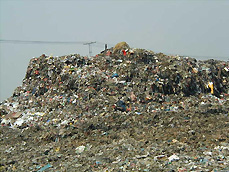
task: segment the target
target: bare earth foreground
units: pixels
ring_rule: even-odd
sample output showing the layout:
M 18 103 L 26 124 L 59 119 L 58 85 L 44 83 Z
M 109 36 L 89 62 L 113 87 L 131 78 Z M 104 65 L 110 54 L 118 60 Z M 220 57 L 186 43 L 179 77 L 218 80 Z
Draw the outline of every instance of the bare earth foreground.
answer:
M 229 154 L 228 133 L 228 116 L 217 114 L 213 114 L 185 113 L 181 112 L 179 113 L 164 113 L 150 114 L 134 115 L 113 114 L 108 117 L 96 117 L 95 119 L 82 123 L 79 128 L 71 126 L 65 127 L 60 130 L 54 127 L 36 126 L 23 130 L 18 129 L 14 130 L 6 127 L 1 127 L 1 171 L 36 171 L 40 167 L 47 164 L 53 165 L 47 171 L 130 171 L 214 171 L 228 171 L 228 158 Z M 82 145 L 86 146 L 81 154 L 76 151 L 76 148 Z M 177 155 L 177 159 L 169 161 L 169 157 Z M 174 127 L 170 127 L 173 123 Z

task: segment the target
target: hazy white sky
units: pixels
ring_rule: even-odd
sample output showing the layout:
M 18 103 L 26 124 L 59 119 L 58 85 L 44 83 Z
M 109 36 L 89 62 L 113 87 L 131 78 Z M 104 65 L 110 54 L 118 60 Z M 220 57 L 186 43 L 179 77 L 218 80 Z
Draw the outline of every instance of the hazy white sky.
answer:
M 96 41 L 100 43 L 92 45 L 93 54 L 99 53 L 104 48 L 103 43 L 108 43 L 109 47 L 121 41 L 125 41 L 132 47 L 143 48 L 167 54 L 175 54 L 186 55 L 200 59 L 206 59 L 211 58 L 223 60 L 228 60 L 229 56 L 229 1 L 217 0 L 197 0 L 157 1 L 150 0 L 146 1 L 133 1 L 129 0 L 123 1 L 107 0 L 95 1 L 84 0 L 80 1 L 60 0 L 35 0 L 0 0 L 0 39 L 15 40 L 46 41 Z M 46 44 L 13 44 L 0 42 L 0 101 L 11 96 L 14 89 L 21 84 L 24 77 L 29 60 L 33 57 L 37 57 L 43 54 L 59 56 L 74 53 L 78 53 L 82 55 L 88 55 L 88 46 L 80 44 L 70 45 Z

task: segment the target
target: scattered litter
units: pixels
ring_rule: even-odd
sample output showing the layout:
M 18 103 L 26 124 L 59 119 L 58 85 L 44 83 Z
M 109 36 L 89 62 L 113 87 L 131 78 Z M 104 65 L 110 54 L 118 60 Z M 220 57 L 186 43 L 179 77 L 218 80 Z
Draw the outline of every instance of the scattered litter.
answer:
M 43 54 L 39 57 L 35 57 L 30 60 L 22 85 L 15 89 L 12 96 L 0 103 L 0 146 L 1 156 L 0 171 L 74 171 L 78 169 L 82 171 L 197 171 L 209 170 L 214 171 L 229 171 L 228 157 L 229 91 L 229 62 L 211 59 L 203 61 L 188 57 L 176 55 L 167 55 L 143 49 L 132 48 L 125 42 L 120 42 L 115 47 L 107 48 L 102 52 L 92 57 L 87 57 L 74 54 L 54 57 Z

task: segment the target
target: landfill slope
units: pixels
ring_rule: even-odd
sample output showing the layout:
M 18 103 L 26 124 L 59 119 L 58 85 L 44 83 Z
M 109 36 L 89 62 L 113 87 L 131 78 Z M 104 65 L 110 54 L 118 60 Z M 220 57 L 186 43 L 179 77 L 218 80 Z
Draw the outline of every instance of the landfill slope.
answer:
M 22 85 L 16 88 L 12 96 L 0 103 L 0 150 L 1 154 L 0 171 L 172 171 L 229 171 L 229 144 L 228 140 L 229 126 L 229 84 L 229 62 L 214 60 L 199 61 L 191 57 L 171 56 L 143 49 L 131 48 L 126 42 L 118 43 L 114 48 L 108 49 L 93 57 L 83 57 L 78 54 L 56 57 L 43 55 L 30 60 Z

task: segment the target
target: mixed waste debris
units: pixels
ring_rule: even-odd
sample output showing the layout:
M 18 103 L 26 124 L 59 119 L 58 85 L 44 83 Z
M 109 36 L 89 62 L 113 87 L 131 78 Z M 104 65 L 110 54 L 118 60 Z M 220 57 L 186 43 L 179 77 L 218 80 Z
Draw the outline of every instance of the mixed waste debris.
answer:
M 212 59 L 203 61 L 188 57 L 167 55 L 143 49 L 131 48 L 126 42 L 122 42 L 113 47 L 105 50 L 93 57 L 86 57 L 75 54 L 58 57 L 48 56 L 44 54 L 39 57 L 31 59 L 21 86 L 17 87 L 11 97 L 0 103 L 0 134 L 1 154 L 0 171 L 132 171 L 229 171 L 229 144 L 228 140 L 229 134 L 229 62 L 221 61 Z

